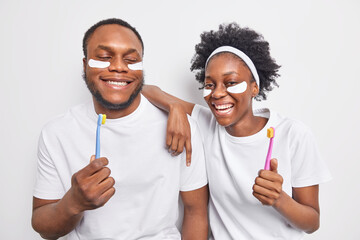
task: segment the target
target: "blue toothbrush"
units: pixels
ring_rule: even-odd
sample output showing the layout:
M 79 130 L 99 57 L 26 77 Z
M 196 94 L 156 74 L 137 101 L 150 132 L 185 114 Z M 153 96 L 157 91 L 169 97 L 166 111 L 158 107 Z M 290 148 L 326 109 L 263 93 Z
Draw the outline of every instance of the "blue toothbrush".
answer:
M 99 114 L 98 117 L 97 125 L 96 140 L 96 144 L 95 159 L 101 158 L 100 157 L 100 128 L 102 124 L 105 124 L 106 119 L 106 115 L 104 114 Z

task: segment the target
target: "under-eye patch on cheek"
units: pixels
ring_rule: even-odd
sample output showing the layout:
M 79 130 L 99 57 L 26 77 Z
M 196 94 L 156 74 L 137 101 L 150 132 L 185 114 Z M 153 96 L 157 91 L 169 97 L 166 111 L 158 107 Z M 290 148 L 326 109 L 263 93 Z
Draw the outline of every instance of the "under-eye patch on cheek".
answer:
M 247 83 L 244 81 L 234 86 L 228 87 L 227 90 L 228 92 L 238 94 L 238 93 L 242 93 L 246 91 L 247 87 Z
M 110 62 L 103 61 L 93 60 L 95 59 L 90 59 L 88 62 L 89 67 L 94 68 L 106 68 L 110 66 Z
M 128 64 L 128 68 L 131 70 L 143 70 L 143 62 L 139 62 L 132 64 Z
M 205 89 L 204 87 L 203 92 L 203 96 L 204 98 L 211 94 L 212 90 L 210 89 Z

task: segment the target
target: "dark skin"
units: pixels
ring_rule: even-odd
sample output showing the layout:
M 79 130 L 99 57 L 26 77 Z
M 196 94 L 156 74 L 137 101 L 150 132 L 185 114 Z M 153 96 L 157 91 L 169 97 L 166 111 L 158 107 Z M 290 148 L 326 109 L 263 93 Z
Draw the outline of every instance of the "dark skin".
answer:
M 95 209 L 102 206 L 114 195 L 115 191 L 114 185 L 115 181 L 110 175 L 110 169 L 106 167 L 109 161 L 105 158 L 100 158 L 95 160 L 95 156 L 91 156 L 91 161 L 87 166 L 80 170 L 72 176 L 71 183 L 72 186 L 62 199 L 52 200 L 48 200 L 33 198 L 33 210 L 32 223 L 33 227 L 43 238 L 50 239 L 56 239 L 68 233 L 73 230 L 82 218 L 85 210 Z
M 129 69 L 127 64 L 133 64 L 142 61 L 143 49 L 140 41 L 130 29 L 114 24 L 99 26 L 88 40 L 87 51 L 88 59 L 83 58 L 84 70 L 88 82 L 93 90 L 101 94 L 102 98 L 113 104 L 121 104 L 127 102 L 132 94 L 141 86 L 143 77 L 142 71 Z M 83 217 L 84 211 L 96 209 L 106 204 L 115 193 L 114 180 L 110 175 L 112 171 L 107 167 L 109 160 L 104 157 L 97 159 L 93 155 L 88 165 L 74 174 L 71 180 L 71 186 L 62 199 L 49 200 L 33 198 L 33 209 L 32 222 L 33 228 L 45 239 L 56 239 L 69 233 L 77 226 Z M 184 204 L 183 239 L 207 239 L 208 228 L 207 215 L 208 188 L 205 186 L 197 190 L 180 193 Z M 121 109 L 109 109 L 100 104 L 93 96 L 93 101 L 96 113 L 106 114 L 109 119 L 124 117 L 136 110 L 140 102 L 140 95 L 138 94 L 130 105 Z M 106 68 L 92 68 L 87 65 L 89 59 L 110 62 L 110 66 Z
M 143 77 L 143 71 L 133 71 L 128 68 L 128 64 L 133 64 L 142 61 L 143 52 L 141 43 L 137 36 L 129 29 L 115 24 L 100 26 L 89 39 L 87 47 L 87 59 L 83 58 L 84 71 L 89 81 L 105 100 L 114 104 L 120 104 L 126 102 L 134 91 L 140 87 Z M 126 116 L 133 112 L 139 106 L 140 100 L 140 95 L 138 95 L 130 106 L 124 109 L 111 110 L 106 108 L 94 99 L 95 112 L 100 113 L 104 113 L 109 120 Z M 86 62 L 90 59 L 101 61 L 107 61 L 111 63 L 109 67 L 105 69 L 99 68 L 90 68 Z M 111 82 L 122 82 L 127 84 L 122 86 L 111 84 Z
M 241 137 L 253 135 L 263 129 L 267 122 L 267 119 L 255 116 L 252 111 L 252 100 L 258 93 L 258 86 L 252 79 L 251 72 L 247 67 L 240 59 L 229 53 L 225 53 L 212 57 L 207 66 L 205 73 L 205 89 L 211 89 L 211 93 L 204 98 L 216 119 L 219 124 L 225 127 L 226 131 L 233 136 Z M 253 195 L 264 205 L 271 206 L 284 216 L 291 225 L 308 233 L 316 231 L 319 227 L 319 220 L 318 185 L 292 189 L 292 196 L 290 196 L 282 190 L 283 178 L 277 171 L 277 159 L 271 159 L 271 170 L 260 170 L 258 175 L 254 181 L 253 190 Z M 159 88 L 152 86 L 145 86 L 143 90 L 144 94 L 152 103 L 165 110 L 170 112 L 169 117 L 176 119 L 168 128 L 176 128 L 184 134 L 173 135 L 168 132 L 169 138 L 184 138 L 190 141 L 188 134 L 190 134 L 188 128 L 186 114 L 191 115 L 194 104 L 181 100 L 161 91 Z M 244 81 L 248 84 L 245 92 L 241 93 L 228 93 L 227 88 L 238 84 Z M 169 146 L 173 149 L 181 149 L 185 146 Z M 180 142 L 179 139 L 174 142 Z
M 226 131 L 231 135 L 239 137 L 247 136 L 255 134 L 265 126 L 267 119 L 260 117 L 254 116 L 252 109 L 252 98 L 258 94 L 258 88 L 255 82 L 251 82 L 251 74 L 249 69 L 236 58 L 229 54 L 224 54 L 222 55 L 214 56 L 208 64 L 205 76 L 205 88 L 212 90 L 211 94 L 204 98 L 219 124 L 225 127 Z M 245 92 L 240 94 L 230 93 L 226 91 L 227 87 L 234 86 L 244 81 L 250 86 Z M 215 106 L 227 105 L 231 105 L 228 111 L 221 111 Z M 220 57 L 226 60 L 216 61 Z M 217 70 L 221 68 L 222 71 Z

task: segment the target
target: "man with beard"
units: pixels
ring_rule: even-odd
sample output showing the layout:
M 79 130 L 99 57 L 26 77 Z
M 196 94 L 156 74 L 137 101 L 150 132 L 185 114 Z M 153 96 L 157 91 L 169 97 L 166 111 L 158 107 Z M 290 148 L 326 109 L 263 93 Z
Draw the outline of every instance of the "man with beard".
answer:
M 196 124 L 192 123 L 192 164 L 186 167 L 185 154 L 171 156 L 165 146 L 167 115 L 148 102 L 140 93 L 143 83 L 142 59 L 144 49 L 142 40 L 136 29 L 120 19 L 106 19 L 92 26 L 85 34 L 83 41 L 84 59 L 84 79 L 92 95 L 93 103 L 83 104 L 75 107 L 62 116 L 53 120 L 43 128 L 39 141 L 37 182 L 34 190 L 32 226 L 43 238 L 56 239 L 66 235 L 67 239 L 197 239 L 207 239 L 207 208 L 208 192 L 203 150 Z M 107 114 L 106 124 L 102 126 L 101 147 L 102 157 L 95 159 L 94 153 L 95 135 L 98 114 Z M 180 194 L 184 207 L 181 235 L 175 224 L 179 217 L 178 204 Z

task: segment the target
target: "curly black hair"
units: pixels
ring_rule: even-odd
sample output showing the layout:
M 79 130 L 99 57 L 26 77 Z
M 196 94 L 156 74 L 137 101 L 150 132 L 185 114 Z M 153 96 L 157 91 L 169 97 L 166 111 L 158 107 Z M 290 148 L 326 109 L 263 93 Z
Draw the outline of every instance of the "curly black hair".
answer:
M 221 24 L 218 30 L 216 31 L 203 32 L 200 36 L 201 38 L 201 42 L 195 46 L 195 53 L 191 61 L 191 71 L 196 71 L 196 80 L 204 86 L 205 74 L 205 63 L 212 52 L 220 46 L 231 46 L 240 50 L 246 54 L 251 59 L 255 66 L 260 79 L 259 94 L 254 98 L 257 100 L 266 100 L 268 92 L 272 90 L 274 86 L 279 86 L 276 82 L 276 78 L 279 77 L 278 71 L 280 67 L 270 55 L 269 49 L 270 51 L 269 43 L 265 41 L 262 35 L 247 27 L 242 28 L 236 23 L 232 23 L 228 24 Z
M 111 19 L 106 19 L 98 22 L 98 23 L 95 24 L 86 31 L 83 38 L 83 43 L 82 48 L 83 46 L 83 52 L 86 59 L 87 57 L 87 46 L 89 39 L 96 29 L 103 25 L 116 24 L 127 28 L 133 31 L 140 41 L 142 46 L 143 54 L 144 52 L 144 45 L 141 37 L 137 30 L 128 23 L 126 21 L 116 18 L 109 18 Z

